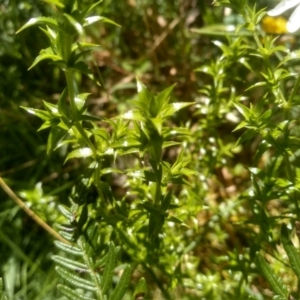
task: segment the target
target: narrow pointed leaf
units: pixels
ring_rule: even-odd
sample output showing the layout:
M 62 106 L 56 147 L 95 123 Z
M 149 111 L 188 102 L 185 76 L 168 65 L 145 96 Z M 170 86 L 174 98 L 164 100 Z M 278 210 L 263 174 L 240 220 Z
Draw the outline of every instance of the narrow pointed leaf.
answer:
M 170 190 L 164 197 L 162 201 L 161 208 L 161 209 L 166 211 L 167 209 L 168 211 L 172 198 L 172 190 Z
M 58 106 L 54 104 L 47 102 L 43 100 L 43 103 L 46 110 L 48 111 L 54 116 L 60 117 L 60 112 L 59 114 Z
M 59 205 L 58 208 L 63 215 L 68 219 L 70 219 L 72 216 L 72 214 L 69 208 L 64 206 L 65 205 Z
M 145 119 L 143 115 L 141 114 L 140 110 L 132 109 L 134 110 L 131 110 L 117 117 L 118 118 L 128 120 L 140 121 L 144 121 Z
M 164 118 L 170 116 L 171 116 L 178 111 L 184 108 L 192 105 L 196 103 L 194 102 L 179 102 L 175 103 L 172 103 L 167 105 L 167 106 L 161 113 L 162 117 Z
M 262 257 L 259 253 L 256 258 L 256 263 L 258 267 L 261 271 L 262 273 L 269 283 L 273 292 L 277 295 L 283 297 L 284 300 L 288 300 L 288 291 L 286 287 L 279 278 L 270 267 L 263 257 Z
M 74 275 L 74 273 L 69 272 L 62 268 L 57 266 L 55 269 L 58 274 L 66 281 L 70 284 L 74 286 L 76 288 L 83 288 L 83 289 L 91 291 L 95 291 L 96 289 L 96 288 L 91 282 L 76 275 Z
M 29 68 L 28 70 L 32 69 L 35 66 L 40 62 L 43 60 L 49 59 L 53 61 L 63 61 L 61 57 L 58 55 L 44 52 L 42 53 L 36 57 L 36 58 L 32 64 Z
M 178 145 L 182 145 L 181 144 L 180 142 L 171 141 L 167 141 L 163 143 L 162 147 L 163 149 L 169 147 Z
M 114 244 L 111 242 L 110 244 L 106 262 L 102 279 L 102 285 L 101 283 L 102 289 L 102 293 L 104 294 L 108 293 L 107 292 L 111 286 L 112 281 L 113 277 L 113 272 L 116 262 L 116 254 Z
M 284 248 L 288 256 L 290 264 L 292 268 L 298 279 L 299 281 L 300 279 L 300 256 L 297 250 L 290 239 L 289 235 L 288 230 L 285 224 L 283 224 L 281 230 L 281 240 Z
M 85 225 L 88 219 L 88 208 L 87 204 L 84 204 L 77 224 L 77 229 L 80 235 L 82 232 L 83 226 Z
M 70 15 L 65 13 L 64 14 L 65 17 L 69 22 L 79 34 L 83 34 L 83 29 L 80 23 Z
M 61 231 L 59 232 L 62 237 L 71 242 L 74 240 L 74 233 L 70 233 L 63 231 Z
M 283 64 L 291 60 L 295 60 L 300 59 L 300 50 L 296 50 L 296 51 L 291 52 L 282 59 L 279 64 L 278 67 L 282 66 Z
M 165 216 L 167 215 L 166 211 L 153 205 L 154 204 L 148 201 L 146 203 L 146 201 L 140 204 L 149 212 L 149 213 L 160 216 Z
M 48 28 L 46 29 L 42 28 L 44 27 L 39 27 L 40 30 L 49 38 L 50 42 L 54 44 L 56 39 L 56 34 L 50 27 L 46 26 Z
M 83 94 L 78 94 L 75 98 L 74 100 L 78 111 L 80 111 L 84 106 L 86 100 L 89 95 L 92 95 L 89 93 L 81 93 Z
M 58 127 L 53 126 L 49 134 L 47 142 L 47 154 L 48 154 L 55 149 L 58 144 L 66 135 L 67 134 L 66 131 L 65 131 Z
M 247 130 L 240 136 L 235 145 L 234 148 L 238 147 L 240 145 L 246 141 L 251 139 L 257 136 L 257 132 L 255 130 L 249 129 Z
M 104 1 L 102 0 L 99 1 L 93 4 L 88 6 L 85 10 L 84 12 L 83 10 L 83 16 L 85 17 L 91 12 L 100 4 Z
M 40 17 L 36 18 L 32 18 L 15 33 L 17 34 L 27 28 L 36 25 L 48 25 L 49 27 L 53 27 L 58 28 L 58 25 L 57 20 L 47 17 Z
M 251 112 L 249 108 L 244 105 L 240 103 L 236 102 L 235 104 L 234 102 L 234 105 L 237 109 L 243 116 L 247 121 L 250 118 L 251 114 Z
M 65 160 L 65 162 L 70 159 L 75 158 L 85 158 L 89 157 L 93 155 L 93 153 L 91 149 L 87 147 L 83 148 L 81 148 L 71 151 L 67 156 Z
M 58 103 L 58 109 L 59 113 L 63 115 L 64 117 L 68 119 L 70 115 L 66 100 L 68 94 L 68 90 L 69 89 L 65 88 L 59 98 Z
M 79 294 L 78 291 L 75 290 L 63 285 L 59 284 L 57 287 L 61 292 L 61 293 L 67 297 L 71 300 L 96 300 L 96 298 L 93 298 Z
M 254 88 L 264 86 L 266 85 L 266 82 L 264 81 L 262 82 L 258 82 L 252 85 L 248 88 L 244 91 L 248 91 Z
M 68 245 L 58 241 L 54 241 L 55 245 L 59 248 L 67 253 L 78 256 L 83 256 L 83 254 L 82 250 L 81 250 L 77 247 L 76 246 Z
M 93 16 L 85 18 L 85 23 L 84 21 L 83 27 L 89 26 L 90 25 L 94 23 L 99 21 L 109 23 L 114 25 L 118 27 L 122 27 L 120 25 L 109 19 L 101 16 Z
M 108 256 L 107 254 L 103 256 L 103 257 L 96 261 L 93 267 L 95 269 L 103 267 L 106 263 Z
M 44 110 L 29 108 L 28 108 L 21 106 L 21 108 L 22 108 L 28 112 L 29 113 L 35 115 L 40 118 L 46 121 L 50 120 L 52 117 L 52 115 L 48 112 Z
M 96 116 L 89 115 L 88 113 L 83 113 L 85 114 L 81 114 L 78 116 L 76 118 L 77 121 L 90 121 L 95 122 L 103 120 L 100 117 Z
M 156 97 L 157 104 L 159 108 L 164 106 L 164 105 L 168 104 L 170 96 L 173 90 L 176 85 L 177 84 L 173 84 L 173 85 L 167 88 L 158 94 Z
M 109 298 L 109 300 L 122 300 L 130 281 L 132 271 L 132 267 L 131 266 L 127 266 L 123 272 L 121 278 L 113 292 Z
M 76 261 L 77 260 L 72 260 L 64 257 L 58 256 L 53 256 L 52 259 L 53 260 L 58 264 L 61 266 L 79 273 L 84 272 L 89 272 L 86 265 L 83 264 Z

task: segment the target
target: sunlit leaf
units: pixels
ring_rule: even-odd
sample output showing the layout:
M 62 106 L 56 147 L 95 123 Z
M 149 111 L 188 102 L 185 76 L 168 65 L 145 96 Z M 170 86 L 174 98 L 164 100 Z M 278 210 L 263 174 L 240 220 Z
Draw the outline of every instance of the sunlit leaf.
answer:
M 53 27 L 58 28 L 58 25 L 57 20 L 53 19 L 49 17 L 39 17 L 35 18 L 32 18 L 15 33 L 17 34 L 27 28 L 36 25 L 48 25 L 49 27 Z
M 141 113 L 140 110 L 134 109 L 132 110 L 131 110 L 118 116 L 118 118 L 129 120 L 140 121 L 144 121 L 145 119 Z
M 78 111 L 82 111 L 81 110 L 84 106 L 86 100 L 89 95 L 92 95 L 89 93 L 82 93 L 84 94 L 80 94 L 75 97 L 74 100 Z
M 73 27 L 79 34 L 83 34 L 83 28 L 81 24 L 75 19 L 70 15 L 65 13 L 64 14 L 65 18 L 68 20 Z
M 87 147 L 83 148 L 81 148 L 71 151 L 67 156 L 65 160 L 65 162 L 70 159 L 75 158 L 84 158 L 89 157 L 93 155 L 93 153 L 91 149 Z
M 84 21 L 83 27 L 90 26 L 88 25 L 94 24 L 94 23 L 99 21 L 109 23 L 119 27 L 121 27 L 120 25 L 109 19 L 101 16 L 92 16 L 85 18 L 85 23 Z
M 234 105 L 237 109 L 243 116 L 247 121 L 251 116 L 251 110 L 247 107 L 244 105 L 240 103 L 236 102 L 235 104 L 234 102 Z
M 40 118 L 46 121 L 50 120 L 52 118 L 52 114 L 44 110 L 29 108 L 21 106 L 21 108 L 22 108 L 28 112 L 29 113 L 35 115 Z
M 61 57 L 58 55 L 45 52 L 42 52 L 41 54 L 37 56 L 32 64 L 29 68 L 29 70 L 31 69 L 36 65 L 43 60 L 49 59 L 55 61 L 59 61 L 63 62 L 62 57 Z
M 172 103 L 167 105 L 165 109 L 161 112 L 161 116 L 165 118 L 166 117 L 171 116 L 175 113 L 184 108 L 192 105 L 196 103 L 194 102 L 179 102 L 175 103 Z

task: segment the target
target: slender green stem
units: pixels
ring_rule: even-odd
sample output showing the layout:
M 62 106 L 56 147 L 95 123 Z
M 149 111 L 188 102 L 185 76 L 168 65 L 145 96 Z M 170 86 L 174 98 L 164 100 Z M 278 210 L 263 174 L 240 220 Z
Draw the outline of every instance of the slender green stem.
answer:
M 73 82 L 74 78 L 73 71 L 67 70 L 66 69 L 65 75 L 66 73 L 66 78 L 67 82 L 68 90 L 70 105 L 71 113 L 73 119 L 74 117 L 75 121 L 77 116 L 77 111 L 75 101 L 74 84 Z
M 288 108 L 289 108 L 292 102 L 292 101 L 299 89 L 300 83 L 300 76 L 299 74 L 295 84 L 291 94 L 288 100 Z
M 295 185 L 295 173 L 290 164 L 289 156 L 286 152 L 284 156 L 286 169 L 288 179 Z M 293 191 L 291 197 L 292 198 L 295 205 L 296 210 L 297 212 L 297 216 L 299 216 L 299 206 L 298 199 L 296 195 L 296 191 Z
M 254 39 L 256 43 L 259 48 L 263 48 L 263 46 L 258 36 L 257 32 L 254 31 L 253 34 Z
M 75 102 L 74 83 L 74 75 L 72 71 L 67 70 L 66 72 L 66 76 L 68 88 L 69 97 L 71 112 L 72 117 L 75 119 L 74 125 L 80 134 L 92 151 L 96 159 L 97 153 L 96 149 L 93 144 L 88 137 L 82 126 L 80 122 L 76 120 L 77 118 L 77 110 Z
M 97 154 L 96 148 L 95 147 L 91 141 L 90 140 L 85 131 L 80 122 L 76 121 L 75 122 L 74 124 L 76 128 L 83 138 L 88 146 L 89 146 L 92 151 L 95 158 L 96 158 Z
M 34 220 L 37 224 L 43 228 L 55 238 L 60 241 L 66 244 L 70 244 L 70 242 L 65 239 L 57 232 L 38 216 L 28 207 L 26 205 L 10 188 L 4 181 L 0 176 L 0 186 L 4 191 L 19 207 L 23 209 L 26 214 Z
M 156 184 L 155 197 L 154 202 L 156 207 L 157 206 L 160 204 L 161 198 L 161 182 L 157 182 Z
M 69 97 L 71 112 L 71 114 L 75 121 L 74 120 L 74 125 L 90 149 L 92 150 L 94 158 L 96 162 L 96 164 L 94 176 L 94 182 L 100 196 L 102 200 L 104 200 L 104 196 L 100 188 L 100 183 L 99 185 L 100 177 L 100 164 L 99 160 L 97 156 L 97 151 L 95 147 L 89 138 L 87 134 L 79 121 L 77 121 L 77 110 L 75 102 L 74 81 L 74 75 L 73 71 L 69 70 L 66 70 L 65 75 L 66 73 L 66 78 L 67 82 Z

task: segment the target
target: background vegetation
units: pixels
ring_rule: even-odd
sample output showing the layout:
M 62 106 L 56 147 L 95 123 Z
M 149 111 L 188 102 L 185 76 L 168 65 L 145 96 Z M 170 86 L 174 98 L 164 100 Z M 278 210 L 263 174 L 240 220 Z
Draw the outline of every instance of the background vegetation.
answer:
M 265 18 L 265 8 L 271 9 L 276 3 L 262 0 L 255 8 L 256 1 L 221 1 L 213 5 L 211 1 L 155 0 L 105 1 L 95 8 L 94 14 L 107 17 L 122 26 L 99 22 L 87 28 L 82 40 L 101 45 L 83 57 L 101 86 L 79 71 L 74 79 L 81 93 L 90 93 L 84 105 L 89 115 L 100 119 L 84 123 L 87 132 L 95 134 L 91 140 L 103 153 L 111 147 L 117 149 L 114 156 L 103 156 L 99 183 L 95 183 L 90 164 L 98 159 L 69 155 L 83 143 L 79 136 L 52 151 L 62 139 L 49 146 L 49 128 L 37 131 L 43 122 L 19 107 L 44 109 L 43 100 L 56 106 L 67 84 L 60 65 L 44 60 L 28 71 L 41 49 L 49 47 L 49 40 L 36 25 L 14 35 L 32 17 L 55 15 L 55 9 L 46 2 L 3 0 L 0 8 L 0 175 L 18 196 L 49 225 L 59 230 L 56 224 L 67 224 L 67 218 L 78 232 L 70 240 L 89 239 L 91 222 L 99 224 L 97 251 L 91 246 L 95 262 L 108 252 L 116 254 L 118 263 L 112 274 L 112 290 L 116 286 L 125 264 L 130 264 L 133 270 L 124 299 L 299 299 L 299 263 L 295 225 L 300 216 L 299 203 L 299 78 L 299 40 L 297 35 L 282 34 L 277 38 Z M 64 251 L 55 247 L 52 237 L 0 190 L 0 273 L 4 288 L 3 299 L 68 299 L 56 285 L 68 282 L 57 275 L 53 259 L 58 262 Z M 174 84 L 170 103 L 185 103 L 169 114 L 161 109 L 166 103 L 157 108 L 159 120 L 128 119 L 125 113 L 137 108 L 144 117 L 148 113 L 137 93 L 137 77 L 155 96 Z M 160 210 L 151 206 L 156 201 L 158 185 L 162 190 Z M 91 300 L 91 295 L 78 285 L 78 293 Z M 129 148 L 121 146 L 129 135 L 132 140 Z M 99 141 L 104 131 L 108 133 L 107 144 Z M 99 261 L 99 274 L 109 268 Z M 163 180 L 158 174 L 161 166 L 165 167 Z M 141 128 L 145 128 L 151 138 L 143 136 Z M 87 0 L 80 3 L 87 6 L 94 2 Z M 145 99 L 152 99 L 149 92 L 145 92 Z M 144 285 L 140 278 L 145 278 L 147 290 Z

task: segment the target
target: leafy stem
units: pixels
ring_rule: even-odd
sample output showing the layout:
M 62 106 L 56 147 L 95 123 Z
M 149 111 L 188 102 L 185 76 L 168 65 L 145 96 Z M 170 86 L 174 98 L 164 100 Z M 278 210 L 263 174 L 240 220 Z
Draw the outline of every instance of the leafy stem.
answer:
M 77 120 L 77 110 L 75 101 L 74 82 L 74 72 L 70 70 L 66 70 L 65 74 L 66 74 L 67 85 L 68 87 L 70 104 L 71 114 L 72 116 L 75 120 L 74 124 L 76 128 L 87 145 L 91 150 L 93 154 L 95 162 L 96 162 L 95 168 L 94 179 L 94 183 L 98 191 L 98 193 L 101 199 L 104 200 L 104 196 L 102 191 L 100 188 L 100 162 L 97 155 L 97 151 L 95 147 L 89 138 L 81 123 Z
M 74 83 L 74 78 L 73 71 L 69 70 L 66 70 L 65 75 L 66 73 L 66 78 L 67 82 L 69 97 L 71 114 L 72 116 L 76 121 L 77 114 L 77 111 L 75 101 Z
M 68 70 L 66 71 L 66 75 L 67 83 L 68 87 L 71 112 L 72 116 L 75 120 L 74 124 L 76 128 L 86 143 L 90 148 L 92 151 L 95 158 L 96 160 L 97 156 L 97 152 L 96 149 L 93 144 L 90 140 L 81 124 L 77 119 L 77 110 L 75 101 L 74 82 L 74 75 L 73 71 Z
M 155 197 L 154 201 L 156 207 L 157 206 L 160 204 L 162 192 L 161 194 L 161 183 L 159 182 L 156 183 Z
M 292 104 L 293 99 L 297 93 L 299 89 L 300 83 L 300 75 L 298 75 L 298 76 L 292 91 L 291 94 L 288 99 L 287 106 L 288 110 L 289 110 Z

